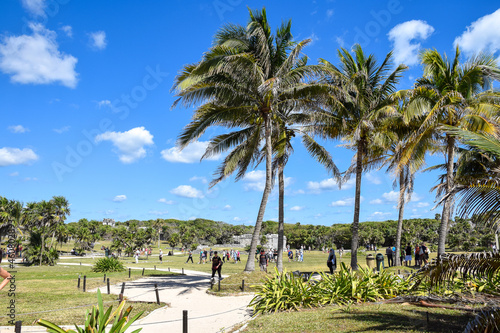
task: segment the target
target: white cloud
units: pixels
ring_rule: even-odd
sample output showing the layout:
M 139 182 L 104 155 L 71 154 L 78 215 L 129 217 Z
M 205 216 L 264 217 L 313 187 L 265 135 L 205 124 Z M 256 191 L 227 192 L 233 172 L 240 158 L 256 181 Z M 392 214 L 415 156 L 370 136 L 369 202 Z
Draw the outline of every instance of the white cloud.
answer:
M 429 203 L 425 202 L 420 202 L 416 204 L 416 207 L 421 208 L 428 207 L 429 205 Z
M 203 192 L 191 186 L 187 185 L 181 185 L 171 190 L 170 193 L 181 197 L 192 198 L 203 198 Z
M 97 102 L 98 107 L 100 108 L 104 106 L 111 107 L 111 101 L 107 100 L 102 100 Z
M 160 198 L 159 200 L 158 198 L 158 202 L 166 204 L 171 205 L 175 203 L 173 200 L 168 200 L 164 198 Z
M 390 192 L 383 193 L 382 198 L 385 199 L 386 202 L 398 202 L 399 198 L 399 193 L 394 191 L 390 191 Z
M 53 131 L 59 134 L 61 134 L 65 132 L 69 131 L 70 127 L 71 126 L 64 126 L 58 129 L 53 129 Z
M 28 164 L 35 161 L 39 158 L 32 149 L 26 148 L 22 149 L 16 148 L 3 147 L 5 148 L 0 148 L 0 166 L 5 166 L 23 164 Z
M 316 193 L 317 194 L 323 192 L 321 191 L 330 190 L 337 190 L 339 189 L 338 182 L 334 179 L 332 178 L 328 178 L 330 179 L 325 179 L 319 182 L 308 181 L 307 185 L 307 189 L 312 193 Z M 346 190 L 352 188 L 355 183 L 355 179 L 351 178 L 346 182 L 342 185 L 341 190 Z
M 289 209 L 292 211 L 300 211 L 304 209 L 306 207 L 304 206 L 294 206 Z
M 61 29 L 68 37 L 72 38 L 73 36 L 73 34 L 72 27 L 68 25 L 64 25 L 66 26 L 61 27 Z
M 500 8 L 493 13 L 486 15 L 480 18 L 467 27 L 466 31 L 460 36 L 455 39 L 454 45 L 458 44 L 463 51 L 469 54 L 485 51 L 494 53 L 500 50 Z
M 266 179 L 265 171 L 261 170 L 254 170 L 245 174 L 243 180 L 247 182 L 244 186 L 245 190 L 250 191 L 248 190 L 258 191 L 260 192 L 264 190 L 265 186 L 265 177 Z
M 70 55 L 66 55 L 60 52 L 56 40 L 56 33 L 47 29 L 42 24 L 29 23 L 29 27 L 33 30 L 33 35 L 25 35 L 4 37 L 0 42 L 0 70 L 5 73 L 11 75 L 11 81 L 16 83 L 29 84 L 47 84 L 59 82 L 63 85 L 71 88 L 75 88 L 77 84 L 77 74 L 74 70 L 78 59 Z
M 127 199 L 126 195 L 118 195 L 114 197 L 113 201 L 116 202 L 122 202 L 126 200 Z
M 378 185 L 382 183 L 381 179 L 378 177 L 370 173 L 369 173 L 364 177 L 366 178 L 368 182 Z
M 190 178 L 189 181 L 198 181 L 198 180 L 202 182 L 203 184 L 207 184 L 208 182 L 208 180 L 204 177 L 194 176 Z
M 349 197 L 351 198 L 345 198 L 340 200 L 334 201 L 330 204 L 329 205 L 329 206 L 334 207 L 338 207 L 353 206 L 355 201 L 355 198 L 353 197 Z M 360 198 L 360 202 L 362 202 L 364 201 L 364 197 L 361 196 Z
M 107 140 L 112 142 L 115 147 L 118 148 L 120 161 L 125 164 L 132 163 L 146 156 L 146 151 L 143 146 L 153 145 L 153 135 L 143 127 L 137 127 L 125 132 L 107 132 L 97 135 L 95 139 L 96 143 Z
M 107 45 L 106 34 L 104 31 L 98 31 L 89 34 L 90 41 L 90 45 L 94 48 L 101 50 L 105 49 L 106 45 Z
M 24 127 L 21 125 L 12 125 L 14 126 L 9 126 L 8 129 L 13 133 L 22 133 L 29 132 L 29 129 Z
M 368 203 L 373 204 L 383 204 L 383 201 L 380 199 L 375 199 L 373 200 L 372 200 Z
M 316 42 L 320 40 L 320 39 L 314 32 L 308 37 L 306 38 L 311 39 L 311 42 L 307 45 L 311 46 L 315 44 Z
M 15 171 L 17 172 L 13 172 L 9 174 L 9 176 L 14 177 L 19 176 L 19 172 Z
M 209 142 L 207 141 L 198 141 L 190 144 L 181 151 L 178 147 L 174 147 L 161 151 L 162 158 L 169 162 L 178 163 L 194 163 L 199 162 L 201 158 L 205 152 Z M 205 159 L 207 160 L 218 160 L 220 157 L 220 155 L 211 156 Z
M 45 10 L 46 4 L 45 5 L 45 0 L 21 0 L 22 4 L 25 9 L 31 14 L 35 16 L 39 16 L 44 17 L 46 16 Z
M 389 31 L 388 35 L 391 42 L 393 42 L 394 52 L 394 59 L 397 64 L 403 63 L 409 66 L 414 65 L 418 63 L 418 52 L 420 48 L 420 43 L 411 43 L 412 41 L 417 39 L 421 40 L 425 40 L 434 32 L 434 28 L 422 20 L 412 20 L 397 25 Z
M 242 219 L 238 217 L 234 217 L 233 220 L 233 221 L 237 222 L 242 221 Z
M 227 204 L 229 205 L 225 205 L 223 208 L 223 210 L 227 211 L 232 209 L 231 205 Z
M 326 11 L 326 15 L 328 19 L 332 17 L 334 13 L 334 10 L 333 9 L 329 9 Z
M 338 35 L 335 39 L 337 43 L 340 47 L 344 47 L 345 46 L 345 42 L 343 38 L 339 36 Z
M 27 177 L 22 180 L 24 181 L 38 181 L 38 178 L 34 177 Z
M 381 219 L 385 218 L 393 214 L 390 212 L 381 212 L 377 211 L 370 215 L 370 218 Z

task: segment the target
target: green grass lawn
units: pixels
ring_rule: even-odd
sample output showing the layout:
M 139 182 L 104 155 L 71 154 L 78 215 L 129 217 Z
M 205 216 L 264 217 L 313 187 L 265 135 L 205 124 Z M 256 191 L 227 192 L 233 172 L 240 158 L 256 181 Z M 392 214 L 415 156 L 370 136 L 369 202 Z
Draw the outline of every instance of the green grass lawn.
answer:
M 343 333 L 362 332 L 366 333 L 373 332 L 445 332 L 449 333 L 462 332 L 466 324 L 472 317 L 472 313 L 455 310 L 434 308 L 430 309 L 408 304 L 380 304 L 366 303 L 359 305 L 354 305 L 347 307 L 330 306 L 318 309 L 276 313 L 259 316 L 250 322 L 243 332 L 248 333 L 287 333 L 304 332 L 311 333 L 330 332 Z M 429 322 L 427 322 L 427 311 L 429 315 Z
M 83 324 L 86 310 L 97 303 L 97 294 L 93 292 L 83 292 L 83 275 L 87 277 L 87 290 L 94 288 L 100 288 L 103 295 L 103 300 L 107 306 L 112 305 L 118 306 L 117 295 L 107 295 L 102 273 L 93 273 L 89 266 L 67 266 L 61 265 L 40 267 L 36 266 L 28 267 L 20 265 L 15 270 L 15 299 L 16 321 L 21 320 L 24 325 L 29 325 L 41 318 L 60 324 Z M 142 274 L 135 274 L 129 280 L 127 272 L 106 274 L 112 284 L 140 278 Z M 153 303 L 130 303 L 134 308 L 134 313 L 145 310 L 144 316 L 157 308 L 164 306 Z M 8 296 L 9 284 L 1 293 L 2 304 L 7 305 L 11 298 Z M 0 315 L 0 325 L 8 325 L 8 318 L 4 315 Z M 81 289 L 77 288 L 78 275 L 82 276 Z M 144 275 L 159 274 L 151 270 Z M 171 274 L 167 271 L 160 274 Z

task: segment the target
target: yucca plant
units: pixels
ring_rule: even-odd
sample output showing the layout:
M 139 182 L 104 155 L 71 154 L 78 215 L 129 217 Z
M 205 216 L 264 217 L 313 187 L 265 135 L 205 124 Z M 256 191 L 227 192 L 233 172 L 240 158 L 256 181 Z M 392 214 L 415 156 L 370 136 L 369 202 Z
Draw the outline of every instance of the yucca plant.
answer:
M 110 257 L 106 258 L 102 258 L 97 260 L 92 268 L 92 271 L 95 272 L 107 273 L 108 272 L 120 272 L 125 270 L 125 268 L 121 262 L 117 259 L 115 258 Z
M 267 312 L 276 312 L 281 310 L 296 309 L 307 307 L 311 308 L 320 305 L 320 299 L 319 294 L 316 289 L 316 284 L 312 283 L 308 280 L 306 281 L 302 278 L 286 272 L 279 273 L 275 267 L 275 275 L 272 277 L 268 277 L 263 285 L 253 286 L 257 290 L 256 295 L 252 300 L 250 304 L 255 309 L 255 314 Z
M 93 306 L 91 310 L 87 310 L 86 315 L 86 320 L 83 327 L 78 327 L 75 323 L 76 331 L 70 329 L 66 330 L 51 322 L 41 319 L 37 320 L 37 324 L 47 328 L 47 332 L 54 333 L 106 333 L 106 327 L 111 324 L 108 333 L 124 333 L 143 313 L 143 311 L 130 318 L 130 314 L 132 310 L 131 306 L 124 310 L 125 305 L 125 301 L 121 302 L 116 310 L 112 313 L 112 305 L 105 312 L 104 310 L 102 296 L 99 289 L 97 293 L 98 301 L 98 306 Z M 139 333 L 143 328 L 139 328 L 130 333 Z

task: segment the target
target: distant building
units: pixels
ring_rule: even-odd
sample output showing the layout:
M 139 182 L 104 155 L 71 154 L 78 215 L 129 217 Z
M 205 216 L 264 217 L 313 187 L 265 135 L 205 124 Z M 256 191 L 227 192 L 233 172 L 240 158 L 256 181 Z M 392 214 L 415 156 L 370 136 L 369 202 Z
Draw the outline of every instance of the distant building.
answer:
M 249 246 L 251 243 L 252 238 L 252 234 L 242 234 L 244 235 L 237 236 L 233 236 L 233 243 L 241 245 L 242 247 Z M 262 245 L 267 249 L 271 248 L 276 249 L 278 248 L 278 235 L 276 234 L 266 234 L 267 243 Z M 284 235 L 283 244 L 283 248 L 286 249 L 287 241 L 286 235 L 285 237 Z M 259 243 L 260 245 L 260 240 Z
M 115 223 L 114 219 L 106 218 L 104 218 L 102 222 L 104 226 L 105 225 L 108 225 L 112 227 L 115 227 L 116 221 Z

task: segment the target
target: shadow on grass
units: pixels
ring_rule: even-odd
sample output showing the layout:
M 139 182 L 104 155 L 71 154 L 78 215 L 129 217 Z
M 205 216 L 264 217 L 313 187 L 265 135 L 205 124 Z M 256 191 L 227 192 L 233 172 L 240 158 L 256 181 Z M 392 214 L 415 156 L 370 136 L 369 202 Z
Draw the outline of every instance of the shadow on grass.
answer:
M 364 322 L 363 329 L 347 330 L 344 332 L 386 331 L 403 332 L 407 330 L 414 330 L 428 332 L 462 332 L 469 320 L 473 318 L 472 313 L 461 313 L 457 315 L 457 311 L 454 313 L 444 313 L 438 312 L 434 309 L 428 312 L 425 310 L 418 310 L 414 307 L 410 308 L 402 308 L 395 311 L 383 311 L 372 309 L 357 308 L 350 312 L 344 312 L 341 310 L 335 311 L 330 319 L 335 321 L 344 320 Z M 429 317 L 429 322 L 427 322 L 427 312 Z

